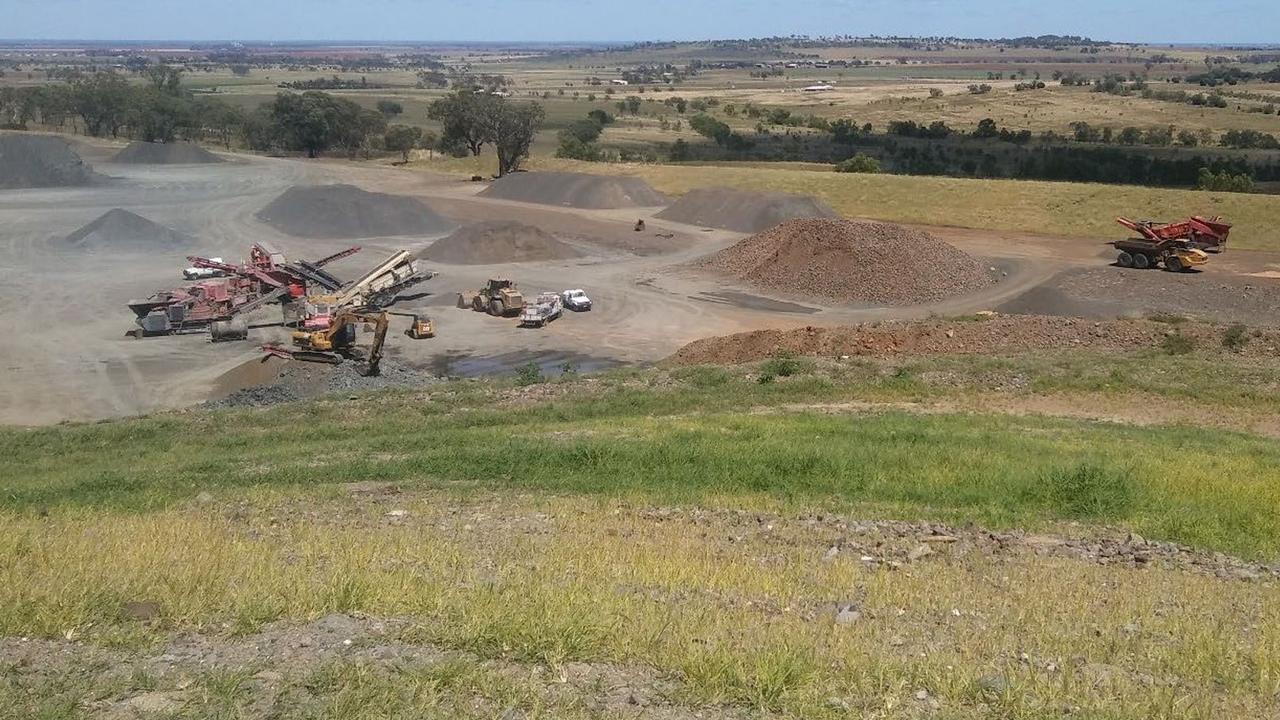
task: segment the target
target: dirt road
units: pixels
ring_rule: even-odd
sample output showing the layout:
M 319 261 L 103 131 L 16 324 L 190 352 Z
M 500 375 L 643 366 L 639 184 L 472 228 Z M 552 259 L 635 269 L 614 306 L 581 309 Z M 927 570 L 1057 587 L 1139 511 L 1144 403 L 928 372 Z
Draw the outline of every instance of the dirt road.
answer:
M 416 288 L 395 309 L 431 313 L 439 337 L 417 342 L 402 337 L 398 318 L 388 355 L 401 362 L 448 375 L 503 373 L 532 360 L 551 370 L 569 363 L 582 370 L 655 360 L 696 338 L 755 329 L 840 324 L 879 318 L 958 314 L 999 307 L 1055 281 L 1057 275 L 1092 265 L 1105 281 L 1094 284 L 1113 294 L 1129 292 L 1105 267 L 1110 248 L 1068 240 L 938 228 L 930 231 L 984 261 L 998 281 L 991 289 L 945 302 L 904 308 L 822 306 L 808 298 L 765 295 L 689 268 L 691 261 L 742 239 L 739 233 L 698 228 L 653 218 L 660 208 L 589 211 L 476 197 L 485 185 L 437 175 L 353 163 L 230 156 L 221 164 L 173 166 L 117 165 L 105 161 L 115 148 L 80 142 L 78 150 L 112 181 L 102 187 L 0 191 L 0 303 L 8 337 L 0 347 L 0 364 L 9 380 L 0 387 L 0 423 L 33 425 L 121 416 L 192 405 L 208 399 L 218 377 L 257 356 L 260 342 L 287 338 L 281 327 L 255 327 L 248 343 L 211 344 L 203 334 L 134 340 L 123 334 L 134 325 L 124 302 L 180 283 L 185 252 L 89 251 L 60 248 L 58 240 L 113 208 L 121 207 L 198 238 L 197 254 L 241 259 L 251 243 L 266 239 L 292 257 L 315 258 L 357 243 L 364 251 L 331 267 L 340 277 L 353 278 L 395 248 L 424 249 L 438 237 L 363 238 L 351 240 L 308 240 L 286 236 L 254 218 L 253 214 L 293 185 L 344 182 L 374 191 L 417 196 L 455 223 L 511 219 L 553 232 L 583 253 L 570 260 L 488 266 L 430 264 L 440 277 Z M 596 301 L 592 313 L 570 314 L 540 331 L 453 307 L 456 291 L 477 287 L 492 275 L 510 275 L 526 294 L 582 286 Z M 1207 305 L 1229 304 L 1235 282 L 1264 288 L 1263 305 L 1280 287 L 1280 280 L 1264 277 L 1280 260 L 1258 254 L 1235 254 L 1191 279 L 1156 273 L 1146 283 L 1198 283 L 1219 288 Z M 1060 287 L 1028 309 L 1049 313 Z M 1098 301 L 1106 312 L 1126 313 L 1131 303 Z M 267 325 L 280 316 L 270 308 L 254 319 Z M 645 232 L 631 229 L 637 217 L 646 219 Z

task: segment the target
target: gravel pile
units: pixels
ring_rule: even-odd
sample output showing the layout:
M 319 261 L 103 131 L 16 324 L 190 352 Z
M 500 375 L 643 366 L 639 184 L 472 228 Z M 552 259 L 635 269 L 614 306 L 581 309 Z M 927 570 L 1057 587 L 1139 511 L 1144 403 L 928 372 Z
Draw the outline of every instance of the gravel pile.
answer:
M 782 193 L 755 192 L 722 188 L 693 189 L 656 216 L 661 218 L 689 224 L 753 233 L 763 231 L 784 221 L 796 218 L 819 217 L 838 217 L 837 213 L 824 203 L 810 196 Z
M 357 362 L 350 360 L 338 365 L 300 361 L 287 361 L 274 380 L 237 390 L 220 399 L 205 403 L 205 407 L 215 408 L 238 407 L 259 407 L 320 397 L 327 395 L 387 389 L 420 387 L 438 381 L 437 376 L 402 365 L 384 356 L 380 366 L 380 375 L 365 377 L 357 373 Z
M 125 164 L 155 164 L 159 165 L 180 164 L 207 164 L 224 162 L 220 158 L 197 144 L 188 142 L 154 143 L 136 141 L 131 143 L 112 158 L 111 162 Z
M 83 186 L 103 179 L 75 153 L 65 141 L 56 137 L 20 134 L 0 134 L 0 189 L 10 189 Z
M 480 194 L 491 198 L 587 209 L 609 209 L 665 205 L 668 200 L 641 178 L 617 176 L 601 176 L 579 173 L 555 172 L 524 172 L 511 174 L 497 180 Z
M 899 306 L 931 302 L 986 288 L 994 282 L 985 269 L 970 256 L 922 231 L 886 223 L 859 222 L 837 219 L 792 219 L 762 233 L 747 238 L 702 261 L 701 265 L 769 290 L 838 302 Z
M 67 236 L 64 241 L 67 246 L 77 249 L 102 249 L 147 251 L 186 247 L 196 242 L 194 237 L 159 224 L 127 210 L 117 208 L 109 211 L 92 222 Z
M 676 365 L 737 364 L 766 359 L 782 351 L 802 355 L 833 357 L 953 354 L 975 354 L 994 355 L 1079 348 L 1108 352 L 1136 352 L 1159 348 L 1170 334 L 1176 333 L 1189 339 L 1197 350 L 1226 353 L 1222 341 L 1226 326 L 1191 322 L 1175 325 L 1147 320 L 1132 319 L 1100 321 L 1033 315 L 997 315 L 975 320 L 941 320 L 889 321 L 840 327 L 808 327 L 791 330 L 763 330 L 698 340 L 686 345 L 667 360 Z M 1280 330 L 1258 331 L 1238 352 L 1249 356 L 1274 357 L 1280 342 Z
M 421 255 L 426 258 L 438 262 L 465 265 L 567 259 L 577 257 L 582 254 L 572 246 L 561 241 L 551 234 L 536 227 L 512 221 L 486 221 L 465 226 L 435 243 Z
M 434 235 L 454 229 L 453 224 L 416 198 L 369 192 L 351 185 L 340 184 L 320 186 L 298 186 L 291 188 L 256 214 L 257 218 L 283 233 L 297 237 L 324 239 L 347 239 L 373 237 Z

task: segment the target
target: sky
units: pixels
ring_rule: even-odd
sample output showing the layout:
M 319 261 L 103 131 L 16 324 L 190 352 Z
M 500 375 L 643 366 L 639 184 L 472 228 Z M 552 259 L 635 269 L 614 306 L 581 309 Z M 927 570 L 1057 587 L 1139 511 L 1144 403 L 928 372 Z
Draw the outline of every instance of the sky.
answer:
M 0 0 L 0 39 L 169 40 L 570 41 L 678 40 L 789 35 L 884 35 L 994 37 L 1048 34 L 1073 34 L 1108 40 L 1162 43 L 1280 43 L 1280 3 L 1275 0 L 901 0 L 455 0 L 449 3 L 436 0 Z

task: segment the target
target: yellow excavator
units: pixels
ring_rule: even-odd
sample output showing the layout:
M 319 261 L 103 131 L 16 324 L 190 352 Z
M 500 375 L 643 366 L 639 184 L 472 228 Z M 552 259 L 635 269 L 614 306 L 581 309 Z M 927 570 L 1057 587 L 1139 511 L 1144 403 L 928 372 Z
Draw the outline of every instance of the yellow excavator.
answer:
M 342 362 L 345 356 L 351 356 L 355 343 L 357 326 L 363 324 L 371 326 L 374 334 L 372 344 L 364 360 L 357 368 L 361 375 L 370 376 L 378 374 L 389 323 L 388 312 L 358 308 L 342 308 L 334 315 L 328 328 L 313 331 L 299 330 L 292 333 L 292 342 L 298 349 L 291 354 L 296 359 L 336 364 Z

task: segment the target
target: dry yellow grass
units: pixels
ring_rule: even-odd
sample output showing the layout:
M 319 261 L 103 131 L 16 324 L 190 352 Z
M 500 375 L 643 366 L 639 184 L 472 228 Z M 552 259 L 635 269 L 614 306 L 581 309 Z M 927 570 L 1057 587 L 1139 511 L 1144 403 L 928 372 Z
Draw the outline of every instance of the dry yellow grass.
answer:
M 587 163 L 536 156 L 530 168 L 641 176 L 665 194 L 680 195 L 694 188 L 718 186 L 809 194 L 823 199 L 843 215 L 896 222 L 1021 232 L 1094 239 L 1115 239 L 1126 233 L 1113 220 L 1117 216 L 1171 220 L 1194 214 L 1223 216 L 1235 224 L 1231 238 L 1232 248 L 1280 251 L 1280 195 L 1225 193 L 1096 184 L 887 175 L 840 174 L 827 170 L 762 167 L 759 163 L 747 166 L 659 165 Z M 452 172 L 491 171 L 492 157 L 437 160 L 416 167 Z
M 0 556 L 0 621 L 6 634 L 65 636 L 103 642 L 137 633 L 118 614 L 123 602 L 146 599 L 161 606 L 161 628 L 248 633 L 275 619 L 303 620 L 332 612 L 412 617 L 416 625 L 405 639 L 551 667 L 577 660 L 646 665 L 681 679 L 681 702 L 764 707 L 789 716 L 837 715 L 843 707 L 884 717 L 911 717 L 927 704 L 916 698 L 922 690 L 955 717 L 976 717 L 995 709 L 1008 716 L 1034 716 L 1070 706 L 1090 717 L 1262 717 L 1273 711 L 1280 684 L 1280 598 L 1276 588 L 1159 569 L 1136 570 L 1032 556 L 991 557 L 964 545 L 940 546 L 938 556 L 894 570 L 860 561 L 856 548 L 824 562 L 827 546 L 856 535 L 834 520 L 710 511 L 665 511 L 582 499 L 493 497 L 470 503 L 430 493 L 370 500 L 310 498 L 302 513 L 295 497 L 258 495 L 248 501 L 152 513 L 5 519 Z M 862 618 L 847 626 L 832 622 L 836 603 L 856 602 Z M 1005 690 L 992 693 L 993 676 Z

